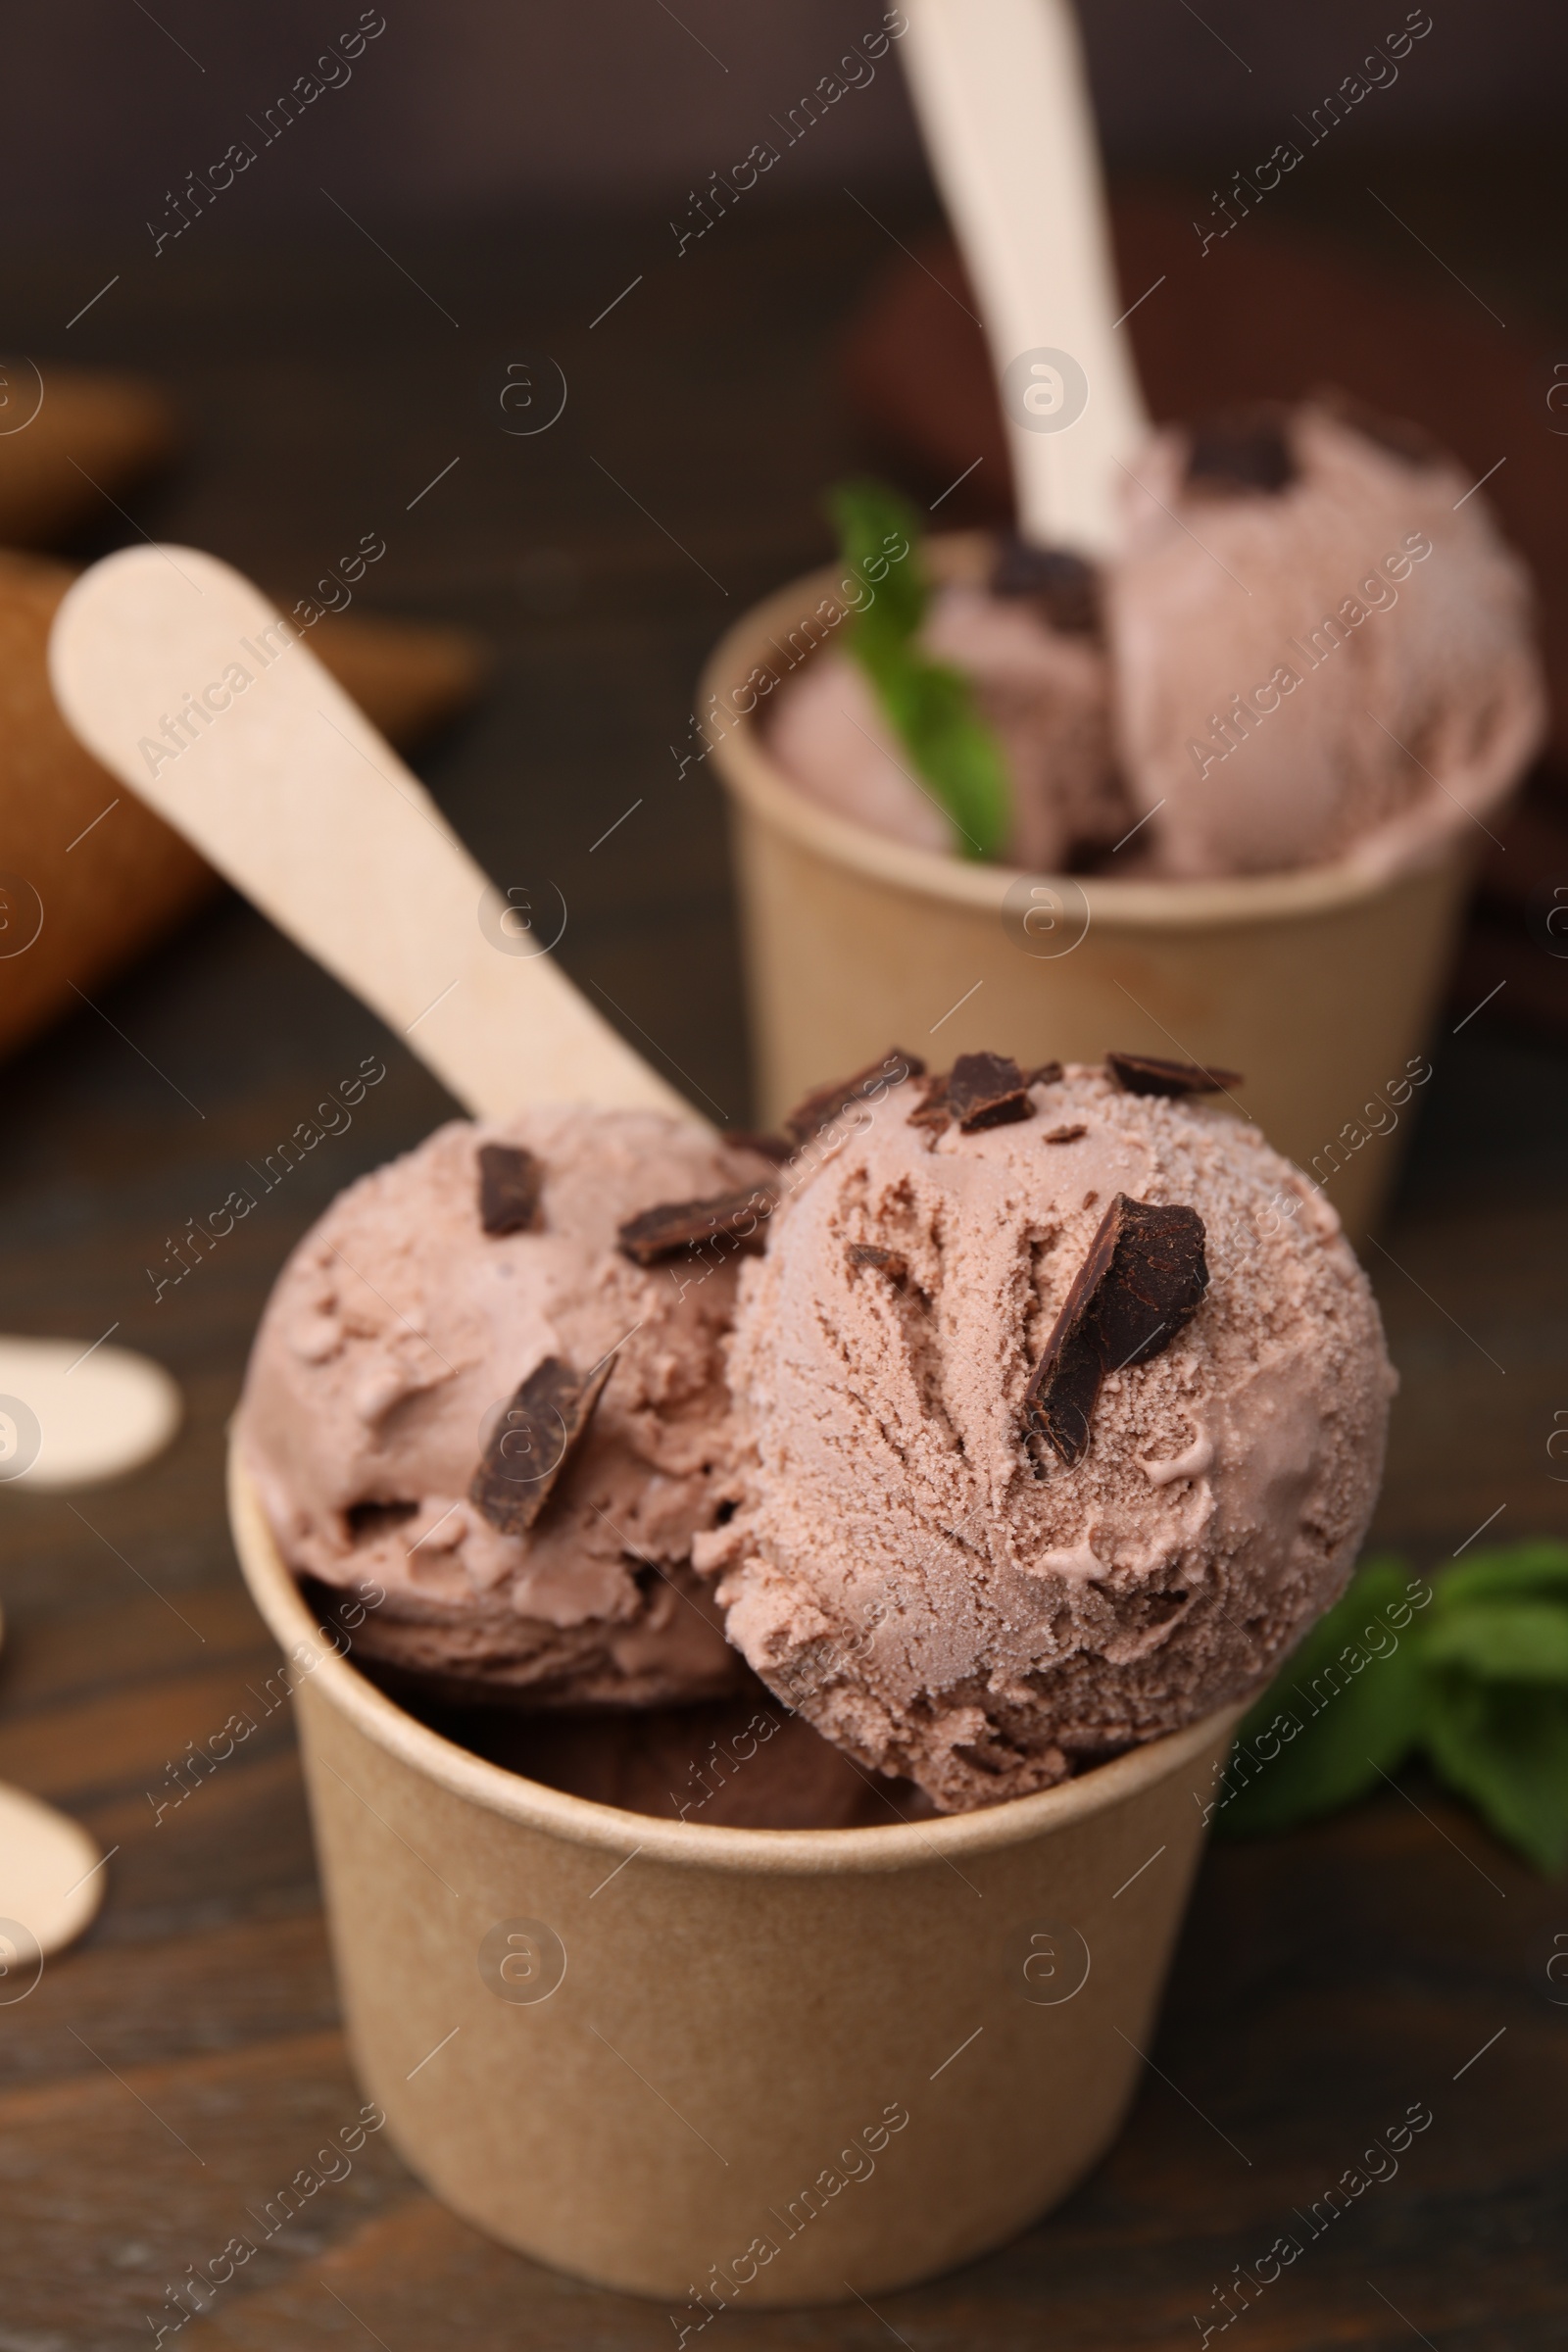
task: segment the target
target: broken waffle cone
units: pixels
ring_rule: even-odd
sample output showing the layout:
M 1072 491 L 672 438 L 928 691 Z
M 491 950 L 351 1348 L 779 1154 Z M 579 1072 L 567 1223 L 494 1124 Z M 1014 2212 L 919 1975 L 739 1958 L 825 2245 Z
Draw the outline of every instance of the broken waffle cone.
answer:
M 33 547 L 52 545 L 86 524 L 110 521 L 104 499 L 123 492 L 173 457 L 180 439 L 177 411 L 158 386 L 132 375 L 42 366 L 20 359 L 5 361 L 0 377 L 0 544 Z

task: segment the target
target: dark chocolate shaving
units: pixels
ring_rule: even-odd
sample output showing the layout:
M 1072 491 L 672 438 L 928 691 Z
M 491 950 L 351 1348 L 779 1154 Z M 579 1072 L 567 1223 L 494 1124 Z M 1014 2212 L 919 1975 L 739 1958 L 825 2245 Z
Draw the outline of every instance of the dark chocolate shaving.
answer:
M 1063 634 L 1099 634 L 1101 627 L 1100 578 L 1094 566 L 1075 553 L 1060 549 L 1040 548 L 1009 532 L 999 545 L 990 582 L 992 594 L 1001 599 L 1029 601 L 1052 627 Z
M 566 1462 L 585 1431 L 613 1367 L 613 1352 L 589 1375 L 579 1374 L 559 1357 L 546 1357 L 520 1385 L 495 1426 L 469 1488 L 469 1500 L 495 1529 L 507 1535 L 524 1535 L 540 1516 Z
M 1087 1256 L 1072 1283 L 1023 1399 L 1025 1432 L 1042 1438 L 1068 1468 L 1078 1463 L 1088 1448 L 1092 1419 L 1102 1383 L 1108 1373 L 1146 1361 L 1166 1348 L 1200 1306 L 1208 1285 L 1203 1219 L 1189 1205 L 1153 1205 L 1117 1193 L 1100 1224 Z
M 1406 419 L 1391 416 L 1336 387 L 1320 387 L 1312 396 L 1314 403 L 1339 421 L 1414 469 L 1428 469 L 1443 464 L 1447 454 L 1441 443 L 1422 426 Z
M 1013 1058 L 987 1053 L 959 1055 L 949 1075 L 947 1085 L 947 1105 L 965 1134 L 1031 1118 L 1036 1112 L 1028 1092 L 1028 1082 Z
M 1112 1053 L 1106 1054 L 1106 1065 L 1123 1091 L 1142 1096 L 1175 1097 L 1227 1091 L 1246 1083 L 1239 1072 L 1131 1054 Z
M 779 1165 L 786 1163 L 794 1154 L 795 1147 L 788 1138 L 780 1134 L 737 1129 L 724 1129 L 721 1139 L 732 1148 L 749 1152 Z
M 1280 404 L 1261 403 L 1222 412 L 1196 423 L 1192 428 L 1186 471 L 1187 484 L 1226 494 L 1281 494 L 1298 476 L 1298 471 L 1287 433 L 1288 413 Z
M 542 1161 L 524 1148 L 487 1143 L 478 1152 L 480 1222 L 486 1235 L 501 1236 L 535 1228 L 545 1172 Z
M 948 1098 L 948 1074 L 942 1073 L 928 1078 L 920 1102 L 908 1115 L 906 1124 L 929 1130 L 933 1141 L 953 1122 Z
M 885 1274 L 896 1287 L 903 1287 L 907 1278 L 907 1259 L 901 1253 L 880 1246 L 868 1244 L 850 1244 L 847 1250 L 847 1258 L 850 1265 L 868 1267 Z
M 667 1256 L 715 1241 L 761 1247 L 760 1228 L 771 1211 L 776 1197 L 771 1186 L 763 1185 L 708 1199 L 659 1204 L 621 1224 L 616 1236 L 622 1253 L 645 1269 Z
M 893 1046 L 880 1061 L 868 1065 L 849 1078 L 817 1089 L 803 1100 L 784 1119 L 785 1131 L 801 1147 L 835 1121 L 854 1102 L 875 1099 L 890 1088 L 924 1074 L 925 1061 Z
M 1057 1083 L 1063 1076 L 1063 1065 L 1060 1060 L 1053 1060 L 1042 1064 L 1027 1072 L 1025 1083 L 1031 1086 Z
M 1077 1140 L 1088 1132 L 1086 1124 L 1081 1123 L 1060 1126 L 1047 1133 L 1042 1140 L 1049 1145 L 1063 1145 Z

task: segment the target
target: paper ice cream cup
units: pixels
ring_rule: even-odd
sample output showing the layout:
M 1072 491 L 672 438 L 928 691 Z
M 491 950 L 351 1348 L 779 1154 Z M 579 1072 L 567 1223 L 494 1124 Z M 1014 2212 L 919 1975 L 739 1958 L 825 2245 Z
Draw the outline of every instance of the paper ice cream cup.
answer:
M 914 2282 L 1003 2243 L 1063 2197 L 1112 2143 L 1135 2092 L 1237 1707 L 1038 1794 L 966 1816 L 851 1831 L 753 1832 L 633 1815 L 559 1792 L 484 1761 L 431 1732 L 376 1690 L 324 1639 L 277 1550 L 245 1472 L 231 1464 L 231 1527 L 250 1592 L 289 1660 L 336 1969 L 354 2063 L 409 2167 L 456 2213 L 513 2248 L 584 2278 L 666 2302 L 678 2340 L 718 2312 L 839 2301 Z
M 1353 1241 L 1366 1236 L 1389 1197 L 1431 1066 L 1423 1051 L 1442 994 L 1471 876 L 1466 845 L 1441 842 L 1412 870 L 1391 873 L 1349 859 L 1298 871 L 1211 880 L 1042 876 L 913 848 L 839 816 L 803 796 L 771 758 L 764 735 L 769 699 L 817 641 L 831 642 L 838 571 L 825 570 L 787 587 L 741 618 L 714 652 L 701 684 L 701 721 L 730 803 L 761 1117 L 771 1122 L 824 1079 L 864 1066 L 895 1043 L 944 1067 L 962 1052 L 993 1049 L 1029 1065 L 1052 1059 L 1098 1061 L 1113 1048 L 1224 1066 L 1246 1074 L 1235 1096 L 1275 1147 L 1324 1186 Z M 926 544 L 934 577 L 974 576 L 978 542 L 960 534 Z

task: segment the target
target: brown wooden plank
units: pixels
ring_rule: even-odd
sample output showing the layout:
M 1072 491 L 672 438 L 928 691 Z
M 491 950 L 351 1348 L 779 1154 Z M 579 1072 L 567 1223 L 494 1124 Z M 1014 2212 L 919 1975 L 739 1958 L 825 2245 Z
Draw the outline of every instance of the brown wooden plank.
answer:
M 192 2264 L 204 2265 L 239 2233 L 259 2244 L 243 2275 L 259 2287 L 352 2230 L 407 2187 L 407 2176 L 379 2132 L 349 2159 L 345 2177 L 311 2197 L 301 2222 L 267 2234 L 266 2208 L 303 2167 L 340 2171 L 335 2161 L 318 2166 L 318 2153 L 360 2117 L 363 2100 L 334 2033 L 319 2033 L 180 2063 L 73 2072 L 72 2078 L 0 2096 L 0 2274 L 5 2279 L 4 2328 L 16 2337 L 55 2330 L 68 2314 L 74 2343 L 150 2335 L 147 2317 L 166 2314 L 165 2292 Z
M 237 1924 L 132 1941 L 122 1934 L 51 1959 L 26 2000 L 7 2006 L 0 2029 L 0 2093 L 90 2071 L 98 2064 L 85 2044 L 120 2071 L 335 2027 L 337 2002 L 321 1917 L 314 1906 L 294 1913 L 251 1917 Z

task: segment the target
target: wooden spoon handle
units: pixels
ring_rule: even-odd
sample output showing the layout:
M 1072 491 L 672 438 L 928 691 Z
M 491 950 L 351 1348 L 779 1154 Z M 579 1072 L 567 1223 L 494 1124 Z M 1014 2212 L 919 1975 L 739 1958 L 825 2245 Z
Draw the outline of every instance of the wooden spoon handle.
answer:
M 905 0 L 908 27 L 902 48 L 928 154 L 982 310 L 1008 436 L 1021 531 L 1028 539 L 1099 557 L 1115 551 L 1122 470 L 1148 429 L 1113 265 L 1092 107 L 1070 0 Z
M 565 903 L 542 877 L 503 898 L 466 852 L 424 790 L 271 605 L 240 573 L 201 551 L 152 545 L 120 552 L 87 570 L 65 597 L 50 637 L 50 680 L 63 714 L 84 744 L 294 940 L 388 1022 L 463 1102 L 481 1116 L 504 1116 L 531 1099 L 656 1106 L 695 1114 L 581 997 L 548 954 L 566 922 Z

